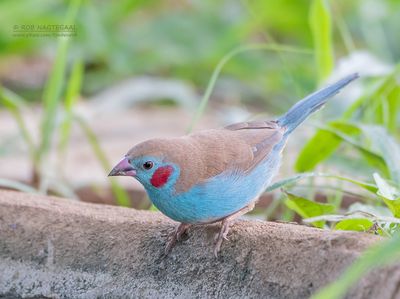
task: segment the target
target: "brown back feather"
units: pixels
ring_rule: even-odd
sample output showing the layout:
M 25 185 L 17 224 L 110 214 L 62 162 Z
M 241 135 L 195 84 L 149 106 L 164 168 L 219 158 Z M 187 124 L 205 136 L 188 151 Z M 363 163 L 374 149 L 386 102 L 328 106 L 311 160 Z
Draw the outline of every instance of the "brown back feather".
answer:
M 269 154 L 275 144 L 281 140 L 284 132 L 285 131 L 274 122 L 244 122 L 231 125 L 221 129 L 207 130 L 181 137 L 168 139 L 164 138 L 152 139 L 139 144 L 134 147 L 128 152 L 128 156 L 135 157 L 146 155 L 160 157 L 165 160 L 179 165 L 181 173 L 177 183 L 175 187 L 177 192 L 184 192 L 190 189 L 194 184 L 198 184 L 227 170 L 232 169 L 237 169 L 247 172 L 252 169 Z

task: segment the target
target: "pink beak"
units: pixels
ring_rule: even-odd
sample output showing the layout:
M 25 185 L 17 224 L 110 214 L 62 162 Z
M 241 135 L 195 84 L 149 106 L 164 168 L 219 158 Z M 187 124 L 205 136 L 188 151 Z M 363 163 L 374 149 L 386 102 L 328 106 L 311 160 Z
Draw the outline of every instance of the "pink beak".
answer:
M 134 169 L 132 165 L 131 165 L 126 157 L 124 157 L 111 171 L 108 176 L 135 176 L 136 174 L 136 169 Z

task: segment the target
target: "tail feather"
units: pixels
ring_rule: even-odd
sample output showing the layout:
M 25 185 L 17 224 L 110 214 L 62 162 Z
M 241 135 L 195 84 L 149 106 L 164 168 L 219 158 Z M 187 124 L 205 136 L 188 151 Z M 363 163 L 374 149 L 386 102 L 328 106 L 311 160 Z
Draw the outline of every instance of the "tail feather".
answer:
M 286 128 L 285 136 L 289 134 L 298 126 L 311 114 L 323 106 L 327 101 L 330 98 L 339 92 L 340 90 L 351 82 L 359 77 L 357 73 L 353 73 L 335 83 L 324 88 L 309 95 L 305 98 L 296 103 L 287 113 L 279 118 L 276 122 L 282 127 Z

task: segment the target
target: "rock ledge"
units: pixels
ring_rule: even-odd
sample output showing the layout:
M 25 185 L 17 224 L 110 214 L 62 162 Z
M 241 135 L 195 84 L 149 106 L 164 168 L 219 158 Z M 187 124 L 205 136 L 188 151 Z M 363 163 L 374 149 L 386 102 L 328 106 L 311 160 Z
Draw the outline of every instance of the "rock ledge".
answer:
M 221 256 L 217 260 L 213 255 L 213 237 L 219 225 L 191 229 L 189 238 L 177 245 L 168 257 L 162 256 L 166 235 L 176 225 L 159 213 L 109 206 L 83 203 L 70 200 L 5 191 L 0 191 L 0 298 L 307 298 L 318 289 L 339 276 L 347 266 L 367 248 L 381 238 L 369 234 L 321 230 L 298 225 L 256 221 L 239 221 L 231 229 L 229 242 L 223 243 Z M 400 267 L 391 267 L 376 271 L 367 276 L 356 285 L 348 296 L 352 298 L 400 298 Z

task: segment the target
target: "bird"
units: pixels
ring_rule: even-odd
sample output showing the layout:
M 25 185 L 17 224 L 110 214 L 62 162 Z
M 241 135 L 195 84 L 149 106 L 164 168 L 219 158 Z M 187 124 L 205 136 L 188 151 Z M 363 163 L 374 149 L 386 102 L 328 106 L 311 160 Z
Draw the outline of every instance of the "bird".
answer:
M 263 121 L 248 121 L 236 123 L 221 128 L 205 130 L 174 138 L 155 138 L 140 143 L 131 148 L 110 172 L 108 176 L 126 176 L 135 178 L 143 185 L 152 203 L 166 216 L 180 223 L 167 239 L 165 249 L 167 255 L 191 226 L 221 222 L 221 227 L 215 238 L 214 256 L 218 257 L 223 241 L 227 239 L 229 229 L 234 220 L 253 209 L 259 197 L 271 183 L 279 168 L 284 147 L 289 136 L 309 115 L 318 110 L 332 97 L 344 87 L 357 78 L 358 74 L 354 73 L 305 97 L 294 105 L 283 115 L 275 120 Z

